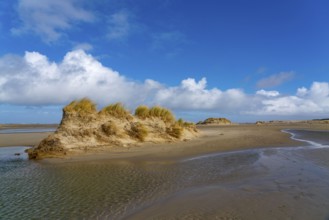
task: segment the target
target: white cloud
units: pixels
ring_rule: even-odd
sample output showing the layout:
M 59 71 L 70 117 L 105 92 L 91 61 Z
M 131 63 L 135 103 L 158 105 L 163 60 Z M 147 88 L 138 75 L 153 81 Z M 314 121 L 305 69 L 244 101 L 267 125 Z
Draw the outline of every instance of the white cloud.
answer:
M 262 100 L 260 105 L 258 109 L 254 112 L 249 112 L 249 114 L 275 115 L 329 115 L 329 82 L 313 82 L 310 89 L 306 89 L 305 87 L 299 88 L 298 87 L 296 95 L 276 97 Z
M 148 94 L 150 90 L 155 89 L 158 85 L 150 80 L 148 80 L 143 84 L 138 84 L 127 80 L 117 72 L 109 68 L 105 67 L 90 55 L 81 50 L 76 50 L 66 54 L 62 62 L 58 63 L 50 62 L 45 55 L 35 52 L 26 52 L 24 57 L 5 57 L 0 60 L 0 80 L 1 84 L 0 91 L 0 102 L 6 103 L 30 105 L 59 104 L 66 103 L 73 99 L 88 96 L 100 103 L 105 104 L 116 101 L 121 101 L 129 103 L 142 102 L 146 98 L 144 94 Z M 11 62 L 16 65 L 7 65 Z
M 290 71 L 291 72 L 281 72 L 259 80 L 256 85 L 259 88 L 269 88 L 273 87 L 278 86 L 292 79 L 293 79 L 294 75 L 295 75 L 294 72 Z
M 281 94 L 277 91 L 274 91 L 273 89 L 273 91 L 259 90 L 255 92 L 257 93 L 255 94 L 264 96 L 269 97 L 275 97 L 280 95 Z
M 303 88 L 298 88 L 297 90 L 297 94 L 295 95 L 302 97 L 306 95 L 307 95 L 308 91 L 305 87 L 301 87 Z
M 308 95 L 313 99 L 317 99 L 319 101 L 324 101 L 324 104 L 326 100 L 327 101 L 328 101 L 329 95 L 329 87 L 328 83 L 322 82 L 314 82 L 311 87 L 310 90 L 309 92 L 308 90 Z M 329 103 L 327 102 L 326 102 L 327 105 Z
M 230 111 L 235 111 L 240 109 L 245 104 L 246 99 L 246 95 L 239 89 L 230 89 L 226 91 L 222 91 L 216 88 L 210 89 L 206 89 L 206 79 L 202 78 L 199 82 L 196 82 L 195 79 L 189 78 L 182 81 L 180 85 L 176 87 L 166 87 L 158 90 L 155 96 L 155 102 L 159 104 L 167 106 L 174 109 L 187 110 L 209 110 Z
M 46 42 L 53 42 L 59 39 L 63 35 L 63 31 L 71 29 L 76 23 L 81 22 L 90 22 L 94 20 L 94 17 L 92 13 L 84 9 L 78 5 L 78 1 L 74 0 L 44 0 L 40 1 L 34 0 L 19 0 L 17 9 L 22 23 L 21 27 L 11 29 L 13 34 L 20 34 L 28 32 L 32 32 L 40 36 Z
M 218 88 L 207 88 L 206 77 L 198 81 L 192 78 L 184 79 L 178 86 L 166 86 L 156 81 L 148 79 L 141 83 L 130 80 L 110 68 L 104 66 L 90 54 L 86 54 L 83 50 L 76 50 L 67 53 L 61 62 L 56 63 L 51 61 L 45 56 L 37 52 L 26 52 L 23 57 L 12 55 L 0 57 L 0 104 L 41 105 L 61 105 L 82 97 L 88 97 L 103 105 L 119 101 L 125 103 L 131 108 L 141 104 L 155 105 L 159 104 L 175 110 L 194 111 L 210 111 L 222 114 L 275 115 L 283 116 L 290 115 L 306 115 L 315 116 L 329 114 L 329 82 L 315 82 L 308 88 L 302 87 L 296 90 L 296 95 L 282 95 L 277 91 L 260 90 L 253 94 L 248 94 L 237 88 L 222 90 Z

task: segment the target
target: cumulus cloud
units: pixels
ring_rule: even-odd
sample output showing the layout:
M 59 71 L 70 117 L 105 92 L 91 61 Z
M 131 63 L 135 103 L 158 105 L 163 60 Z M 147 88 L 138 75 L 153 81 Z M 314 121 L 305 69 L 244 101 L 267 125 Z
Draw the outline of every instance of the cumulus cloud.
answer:
M 217 109 L 221 111 L 235 111 L 241 109 L 246 103 L 247 99 L 245 95 L 242 90 L 238 89 L 231 89 L 224 91 L 222 91 L 216 88 L 211 89 L 207 89 L 206 86 L 207 83 L 205 78 L 202 78 L 200 81 L 196 82 L 195 79 L 189 78 L 182 81 L 180 85 L 176 87 L 171 87 L 163 88 L 158 90 L 155 96 L 155 101 L 160 104 L 167 106 L 174 109 L 187 110 L 213 110 Z
M 183 79 L 178 86 L 167 86 L 150 78 L 141 83 L 126 78 L 118 72 L 103 65 L 91 55 L 82 50 L 74 50 L 66 54 L 61 62 L 52 62 L 46 56 L 36 52 L 26 52 L 24 56 L 8 55 L 0 58 L 0 104 L 39 105 L 45 106 L 50 105 L 62 105 L 79 98 L 88 97 L 96 101 L 99 105 L 103 105 L 119 101 L 132 108 L 140 104 L 157 105 L 162 105 L 174 110 L 193 111 L 211 111 L 223 114 L 276 115 L 322 115 L 329 114 L 329 82 L 315 82 L 308 88 L 304 87 L 298 88 L 295 95 L 282 95 L 277 91 L 260 90 L 253 94 L 247 94 L 239 88 L 224 90 L 217 88 L 207 88 L 207 81 L 205 77 L 198 81 L 192 78 Z
M 253 112 L 249 112 L 249 114 L 275 115 L 324 115 L 329 114 L 329 82 L 313 82 L 309 90 L 304 87 L 298 88 L 296 95 L 286 96 L 280 96 L 268 99 L 261 100 L 260 102 L 261 104 L 257 110 Z
M 289 71 L 291 72 L 281 72 L 259 80 L 256 85 L 258 89 L 259 88 L 269 88 L 278 86 L 292 79 L 293 79 L 294 75 L 295 75 L 293 71 Z
M 74 0 L 44 0 L 40 1 L 32 0 L 19 0 L 17 9 L 22 23 L 21 27 L 13 28 L 12 33 L 16 34 L 20 34 L 28 32 L 32 32 L 40 36 L 46 42 L 53 42 L 59 39 L 62 35 L 63 31 L 71 29 L 73 25 L 79 22 L 91 22 L 95 19 L 92 13 L 84 9 L 78 5 L 78 1 Z
M 93 99 L 102 104 L 115 101 L 132 102 L 142 102 L 146 98 L 144 94 L 149 94 L 149 90 L 156 88 L 160 85 L 150 80 L 146 80 L 143 84 L 139 84 L 126 80 L 124 76 L 113 70 L 104 66 L 90 55 L 86 54 L 83 50 L 76 50 L 66 54 L 62 62 L 56 63 L 49 61 L 47 57 L 37 52 L 26 52 L 24 57 L 8 56 L 1 58 L 0 63 L 0 102 L 6 103 L 30 105 L 61 104 L 69 102 L 70 100 L 88 96 Z
M 280 95 L 281 94 L 277 91 L 269 91 L 263 90 L 259 90 L 255 93 L 258 95 L 260 95 L 268 97 L 275 97 Z

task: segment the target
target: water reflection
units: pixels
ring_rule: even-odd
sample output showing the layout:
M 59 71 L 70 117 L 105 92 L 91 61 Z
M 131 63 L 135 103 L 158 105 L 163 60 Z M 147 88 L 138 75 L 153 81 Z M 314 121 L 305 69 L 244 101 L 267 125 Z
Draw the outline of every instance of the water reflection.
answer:
M 324 151 L 320 149 L 300 149 L 296 150 L 287 148 L 262 149 L 209 155 L 176 162 L 147 160 L 142 161 L 124 160 L 69 162 L 54 164 L 17 159 L 13 154 L 21 148 L 0 149 L 0 165 L 0 219 L 120 219 L 124 218 L 141 219 L 157 216 L 161 219 L 226 218 L 238 219 L 240 213 L 246 219 L 261 219 L 271 216 L 275 219 L 279 219 L 296 216 L 313 217 L 320 220 L 325 215 L 329 206 L 329 168 L 327 160 L 329 151 Z M 307 210 L 309 213 L 295 212 L 296 207 L 300 210 Z
M 0 209 L 0 217 L 8 219 L 12 217 L 19 218 L 48 218 L 55 219 L 60 218 L 79 219 L 83 218 L 118 217 L 123 216 L 140 209 L 173 192 L 188 187 L 218 181 L 249 165 L 253 164 L 260 157 L 257 152 L 226 155 L 206 159 L 189 161 L 181 163 L 173 163 L 155 162 L 147 163 L 124 161 L 120 161 L 73 163 L 68 163 L 53 165 L 27 161 L 20 163 L 15 163 L 15 170 L 8 162 L 7 167 L 2 164 L 5 170 L 1 170 L 1 180 L 4 184 L 0 185 L 2 203 Z

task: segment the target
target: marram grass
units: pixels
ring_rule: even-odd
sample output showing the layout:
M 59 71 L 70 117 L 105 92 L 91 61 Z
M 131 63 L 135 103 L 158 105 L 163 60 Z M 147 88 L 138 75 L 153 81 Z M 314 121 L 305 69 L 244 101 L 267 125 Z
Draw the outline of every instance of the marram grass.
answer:
M 64 111 L 69 112 L 76 112 L 82 114 L 94 113 L 97 111 L 96 106 L 96 105 L 94 102 L 87 98 L 82 98 L 84 99 L 72 101 L 70 104 L 64 107 Z
M 139 122 L 135 122 L 137 123 L 132 123 L 131 126 L 131 130 L 130 135 L 135 138 L 143 142 L 147 136 L 148 135 L 148 131 L 146 127 L 142 124 Z
M 108 114 L 118 118 L 126 118 L 130 116 L 130 112 L 127 110 L 125 108 L 122 103 L 114 103 L 116 104 L 111 104 L 103 108 L 100 112 L 100 114 Z
M 135 110 L 135 116 L 136 116 L 141 119 L 145 119 L 149 117 L 149 109 L 148 107 L 144 105 L 142 105 L 138 106 Z
M 159 106 L 155 106 L 150 108 L 144 105 L 139 105 L 135 110 L 135 116 L 141 119 L 152 118 L 158 118 L 166 123 L 171 125 L 171 128 L 167 131 L 173 136 L 179 138 L 184 128 L 195 128 L 195 123 L 186 122 L 182 119 L 175 120 L 173 113 L 168 109 Z M 97 113 L 96 105 L 93 101 L 87 98 L 82 98 L 84 99 L 72 101 L 68 106 L 64 107 L 64 112 L 76 112 L 81 115 L 85 115 L 91 113 Z M 110 115 L 114 117 L 119 118 L 132 119 L 132 116 L 129 111 L 125 108 L 123 104 L 118 102 L 118 103 L 111 104 L 103 108 L 99 113 L 100 114 Z M 135 133 L 138 133 L 137 138 L 143 140 L 147 134 L 147 130 L 138 124 L 133 126 L 133 129 L 135 129 Z M 116 133 L 115 125 L 106 124 L 103 128 L 105 133 L 111 134 Z
M 165 108 L 158 106 L 153 106 L 149 111 L 149 117 L 155 117 L 159 118 L 165 122 L 169 123 L 173 123 L 175 122 L 175 118 L 171 111 Z

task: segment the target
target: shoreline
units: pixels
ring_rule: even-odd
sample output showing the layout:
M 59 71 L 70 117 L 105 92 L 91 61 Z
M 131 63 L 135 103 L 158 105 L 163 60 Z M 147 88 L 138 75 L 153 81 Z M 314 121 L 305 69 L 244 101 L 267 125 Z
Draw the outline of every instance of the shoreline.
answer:
M 28 132 L 6 133 L 0 133 L 0 147 L 4 147 L 23 146 L 31 147 L 37 144 L 43 139 L 55 132 L 51 132 L 48 131 L 44 132 Z M 33 129 L 56 129 L 58 126 L 58 124 L 0 124 L 0 131 L 4 130 L 8 130 Z
M 329 130 L 328 126 L 316 125 L 309 126 L 301 125 L 266 125 L 261 126 L 246 124 L 242 125 L 204 126 L 198 126 L 201 135 L 195 139 L 184 141 L 169 143 L 143 143 L 136 146 L 124 147 L 114 147 L 88 150 L 83 152 L 75 152 L 69 153 L 65 158 L 46 158 L 41 161 L 52 163 L 88 161 L 124 160 L 141 162 L 146 161 L 153 162 L 173 162 L 180 160 L 209 154 L 239 151 L 243 150 L 279 147 L 295 147 L 304 146 L 309 145 L 302 141 L 293 140 L 290 134 L 282 131 L 285 129 L 310 130 Z
M 16 133 L 4 134 L 0 134 L 0 148 L 2 147 L 6 147 L 21 146 L 32 147 L 39 143 L 41 140 L 45 138 L 53 132 L 35 132 L 27 133 L 29 132 L 26 132 L 22 133 Z
M 58 158 L 48 158 L 42 159 L 43 162 L 55 163 L 79 161 L 110 160 L 135 160 L 139 161 L 148 160 L 159 160 L 174 161 L 202 155 L 225 152 L 273 147 L 284 147 L 305 146 L 307 143 L 292 139 L 290 134 L 283 131 L 288 129 L 307 130 L 329 130 L 329 126 L 325 124 L 309 124 L 288 123 L 284 124 L 257 125 L 253 124 L 225 125 L 199 125 L 200 136 L 191 140 L 166 143 L 142 143 L 137 145 L 125 147 L 113 147 L 105 146 L 101 148 L 92 149 L 85 151 L 79 151 L 69 152 L 67 156 Z M 0 134 L 0 147 L 21 146 L 33 146 L 37 144 L 44 138 L 54 132 L 46 132 L 42 133 L 27 133 L 5 134 Z

